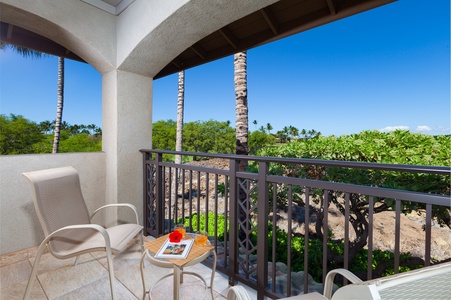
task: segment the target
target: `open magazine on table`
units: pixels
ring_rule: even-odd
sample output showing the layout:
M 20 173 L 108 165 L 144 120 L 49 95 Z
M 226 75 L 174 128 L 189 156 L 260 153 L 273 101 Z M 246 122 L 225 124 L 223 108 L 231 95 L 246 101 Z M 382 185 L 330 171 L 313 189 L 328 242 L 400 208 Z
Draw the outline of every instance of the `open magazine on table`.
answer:
M 194 240 L 190 239 L 185 240 L 181 240 L 181 241 L 176 243 L 170 242 L 168 238 L 166 241 L 155 255 L 156 258 L 162 258 L 185 259 L 188 255 L 193 244 Z

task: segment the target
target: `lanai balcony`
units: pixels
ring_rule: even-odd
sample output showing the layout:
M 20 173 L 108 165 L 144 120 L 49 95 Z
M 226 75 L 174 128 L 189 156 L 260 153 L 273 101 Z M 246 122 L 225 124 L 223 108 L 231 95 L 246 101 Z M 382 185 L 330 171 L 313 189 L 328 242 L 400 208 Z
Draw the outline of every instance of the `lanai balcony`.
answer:
M 192 214 L 178 209 L 177 199 L 168 198 L 172 187 L 162 185 L 168 169 L 187 169 L 182 173 L 202 177 L 218 174 L 224 186 L 224 204 L 218 213 L 235 220 L 239 214 L 235 197 L 241 180 L 248 182 L 247 205 L 254 202 L 258 205 L 247 212 L 248 219 L 239 227 L 256 226 L 244 234 L 248 236 L 238 244 L 238 239 L 242 237 L 236 223 L 231 223 L 230 230 L 224 241 L 212 234 L 212 242 L 224 253 L 218 276 L 233 284 L 239 282 L 255 289 L 257 297 L 291 295 L 297 292 L 289 286 L 276 289 L 274 269 L 270 269 L 267 262 L 273 260 L 274 251 L 263 246 L 271 230 L 264 225 L 278 214 L 260 213 L 273 210 L 268 202 L 255 200 L 270 199 L 274 196 L 258 184 L 284 185 L 288 188 L 286 212 L 287 231 L 293 224 L 294 187 L 303 187 L 302 201 L 309 201 L 305 191 L 313 188 L 323 190 L 324 201 L 317 209 L 328 207 L 328 191 L 342 191 L 345 199 L 355 194 L 364 195 L 370 201 L 382 197 L 396 199 L 393 229 L 395 233 L 394 254 L 394 270 L 401 265 L 399 254 L 402 250 L 402 216 L 400 208 L 404 200 L 425 204 L 425 238 L 421 242 L 420 255 L 427 266 L 434 257 L 434 225 L 431 218 L 431 212 L 435 206 L 449 206 L 449 197 L 424 194 L 419 195 L 404 191 L 391 191 L 333 183 L 314 182 L 301 178 L 281 178 L 270 176 L 265 170 L 266 163 L 276 163 L 277 159 L 251 158 L 257 163 L 259 172 L 236 172 L 235 157 L 224 157 L 230 161 L 228 169 L 206 170 L 191 166 L 177 166 L 161 162 L 159 153 L 150 155 L 151 151 L 139 151 L 151 147 L 152 134 L 152 79 L 157 78 L 299 32 L 389 3 L 391 0 L 339 1 L 298 1 L 294 0 L 240 1 L 218 1 L 210 6 L 201 1 L 153 2 L 142 0 L 126 1 L 44 0 L 37 3 L 28 1 L 2 0 L 0 4 L 2 41 L 89 63 L 102 74 L 103 132 L 103 151 L 99 153 L 85 153 L 1 156 L 0 161 L 1 248 L 2 262 L 12 253 L 19 255 L 27 269 L 33 256 L 33 248 L 43 240 L 44 236 L 35 213 L 29 188 L 21 176 L 22 172 L 72 165 L 79 171 L 84 195 L 90 211 L 109 203 L 129 202 L 140 208 L 140 222 L 146 225 L 148 234 L 157 236 L 169 230 L 170 224 Z M 193 189 L 199 195 L 195 201 L 206 201 L 200 185 L 191 185 L 187 191 L 190 200 L 194 200 Z M 438 168 L 414 169 L 405 172 L 425 172 L 449 176 L 449 169 Z M 256 238 L 258 253 L 266 253 L 255 260 L 249 234 Z M 209 194 L 213 209 L 220 199 L 219 191 L 213 188 L 214 194 Z M 303 276 L 302 292 L 309 292 L 308 277 Z M 304 227 L 311 218 L 310 210 L 304 209 Z M 118 212 L 103 216 L 105 222 L 110 222 Z M 8 268 L 2 267 L 2 277 L 12 275 Z M 119 214 L 120 220 L 129 220 L 132 216 Z M 374 248 L 373 240 L 368 238 L 368 249 Z M 20 275 L 18 284 L 27 280 L 26 275 Z M 313 265 L 304 259 L 305 271 Z M 294 160 L 287 163 L 308 164 L 304 161 Z M 304 255 L 309 257 L 308 238 Z M 362 165 L 358 168 L 371 169 L 375 166 Z M 328 266 L 323 258 L 322 269 L 327 270 Z M 268 286 L 262 278 L 272 278 Z M 344 244 L 349 243 L 349 237 L 343 236 Z M 342 167 L 351 168 L 356 166 L 345 163 Z M 159 175 L 152 181 L 154 169 Z M 244 254 L 246 264 L 243 270 L 242 259 Z M 345 253 L 343 265 L 348 266 Z M 239 247 L 244 247 L 245 253 L 240 253 Z M 331 163 L 315 162 L 322 166 Z M 286 236 L 290 245 L 291 233 Z M 324 235 L 322 241 L 327 241 L 328 236 Z M 327 230 L 327 218 L 323 228 Z M 201 208 L 198 204 L 193 212 Z M 225 290 L 219 288 L 218 295 Z M 287 260 L 286 267 L 292 268 Z M 197 216 L 206 211 L 200 210 Z
M 184 222 L 190 231 L 206 230 L 218 256 L 217 270 L 213 286 L 215 299 L 224 299 L 230 285 L 243 285 L 255 299 L 288 297 L 315 292 L 322 294 L 324 278 L 329 270 L 340 267 L 353 270 L 362 280 L 376 279 L 388 270 L 396 274 L 412 265 L 416 268 L 427 267 L 440 261 L 450 261 L 449 244 L 450 228 L 438 226 L 431 213 L 437 209 L 450 207 L 450 196 L 350 184 L 346 182 L 332 182 L 309 178 L 312 174 L 336 170 L 359 170 L 371 177 L 377 171 L 435 176 L 438 181 L 451 175 L 449 168 L 332 161 L 227 155 L 150 150 L 141 150 L 143 157 L 142 173 L 144 222 L 147 241 L 171 231 L 176 223 Z M 104 255 L 86 255 L 75 268 L 72 260 L 58 262 L 47 254 L 33 292 L 37 299 L 49 299 L 70 297 L 89 298 L 92 293 L 108 298 L 109 290 Z M 30 272 L 36 247 L 22 249 L 1 256 L 2 270 L 2 295 L 20 299 Z M 139 299 L 142 292 L 139 267 L 140 248 L 135 240 L 126 252 L 115 257 L 116 284 L 120 299 Z M 209 299 L 210 294 L 197 279 L 187 276 L 182 287 L 182 299 Z M 357 244 L 356 226 L 356 205 L 369 205 L 361 210 L 366 221 L 360 225 L 365 228 L 363 256 L 353 255 L 353 244 Z M 153 288 L 152 297 L 165 300 L 172 287 L 172 280 L 167 280 Z M 195 156 L 200 160 L 194 163 L 178 164 L 163 161 L 164 154 L 182 154 L 185 158 Z M 92 165 L 99 153 L 86 154 L 62 155 L 65 160 L 79 156 L 85 162 L 78 165 L 82 171 L 85 163 Z M 148 287 L 165 271 L 148 264 L 146 271 Z M 271 165 L 300 174 L 305 171 L 305 176 L 281 176 L 270 173 Z M 195 267 L 195 271 L 209 278 L 212 260 L 207 260 L 204 264 Z M 378 201 L 394 201 L 392 210 L 376 213 Z M 93 180 L 82 176 L 82 185 L 89 195 Z M 248 160 L 248 171 L 237 171 L 241 160 Z M 341 261 L 333 261 L 333 244 L 338 251 Z M 392 254 L 391 258 L 381 262 L 379 253 Z M 418 208 L 411 214 L 404 213 L 409 204 Z M 388 241 L 380 236 L 388 234 Z M 356 260 L 360 269 L 355 270 Z

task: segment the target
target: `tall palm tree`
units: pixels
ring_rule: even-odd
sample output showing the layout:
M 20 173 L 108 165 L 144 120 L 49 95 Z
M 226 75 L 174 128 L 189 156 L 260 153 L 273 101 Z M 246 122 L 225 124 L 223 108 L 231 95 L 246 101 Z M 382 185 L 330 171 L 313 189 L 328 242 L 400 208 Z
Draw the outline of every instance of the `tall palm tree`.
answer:
M 60 57 L 58 59 L 58 90 L 57 113 L 55 122 L 54 139 L 52 153 L 57 153 L 59 145 L 60 137 L 60 133 L 62 118 L 62 114 L 64 101 L 63 97 L 64 91 L 64 58 Z M 0 42 L 0 49 L 4 50 L 9 47 L 14 51 L 20 54 L 24 57 L 41 58 L 49 55 L 45 53 L 15 45 L 6 43 L 4 42 Z
M 43 121 L 39 123 L 39 126 L 44 133 L 47 134 L 50 132 L 51 132 L 52 128 L 52 122 L 51 122 L 48 120 L 44 121 Z
M 290 125 L 289 128 L 289 132 L 292 138 L 293 139 L 297 138 L 299 135 L 299 130 L 295 127 Z
M 243 155 L 248 155 L 249 151 L 248 146 L 248 112 L 247 89 L 247 52 L 239 52 L 234 55 L 234 80 L 236 104 L 236 154 Z M 238 209 L 238 217 L 240 225 L 238 234 L 240 240 L 244 240 L 248 238 L 247 233 L 251 226 L 249 222 L 249 212 L 244 210 L 243 208 L 248 206 L 246 202 L 250 200 L 247 197 L 246 193 L 243 189 L 241 184 L 239 184 L 238 191 L 238 202 L 241 203 L 241 209 Z M 240 160 L 239 165 L 239 171 L 245 171 L 247 168 L 248 162 L 245 160 Z
M 267 123 L 266 128 L 268 130 L 268 134 L 270 134 L 272 129 L 273 129 L 272 125 L 269 123 Z
M 248 148 L 248 113 L 247 90 L 247 54 L 245 51 L 234 54 L 234 81 L 235 87 L 236 109 L 236 154 L 247 155 L 249 151 Z M 240 161 L 240 171 L 243 171 L 247 169 L 247 161 Z
M 176 133 L 176 151 L 182 151 L 183 138 L 183 134 L 184 100 L 184 78 L 185 74 L 183 70 L 178 73 L 178 89 L 177 110 Z M 175 168 L 174 171 L 172 183 L 172 198 L 176 201 L 177 193 L 176 183 L 179 179 L 180 175 L 177 168 Z M 182 164 L 182 155 L 175 155 L 175 164 Z
M 60 140 L 60 134 L 62 118 L 63 109 L 64 101 L 64 58 L 58 56 L 58 80 L 57 89 L 58 93 L 57 102 L 57 109 L 55 123 L 54 137 L 52 153 L 58 153 L 59 146 Z
M 176 151 L 182 151 L 183 135 L 183 127 L 184 105 L 184 72 L 183 70 L 178 73 L 178 94 L 177 111 L 176 134 Z M 179 163 L 179 165 L 182 161 L 181 155 L 176 155 L 175 159 L 175 163 Z

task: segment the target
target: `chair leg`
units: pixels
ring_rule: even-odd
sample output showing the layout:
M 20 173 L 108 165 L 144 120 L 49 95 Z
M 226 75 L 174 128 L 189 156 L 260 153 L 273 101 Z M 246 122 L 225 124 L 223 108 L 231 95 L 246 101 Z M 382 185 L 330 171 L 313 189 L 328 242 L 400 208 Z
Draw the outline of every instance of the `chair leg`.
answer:
M 145 279 L 144 274 L 144 259 L 146 255 L 146 253 L 145 251 L 142 255 L 140 262 L 141 278 L 142 279 L 143 293 L 142 300 L 144 300 L 146 295 Z
M 210 288 L 212 299 L 214 299 L 214 297 L 213 286 L 215 273 L 217 261 L 217 255 L 215 249 L 212 249 L 213 254 L 214 258 L 214 262 L 213 264 L 211 276 L 210 281 Z
M 144 243 L 143 236 L 144 234 L 142 229 L 140 236 L 141 254 L 142 253 L 144 253 Z
M 30 296 L 32 288 L 36 275 L 39 265 L 42 254 L 47 244 L 48 243 L 41 243 L 37 251 L 31 274 L 29 278 L 29 279 L 23 299 L 25 300 L 30 298 Z
M 114 274 L 113 260 L 111 248 L 110 249 L 109 244 L 106 248 L 107 259 L 108 265 L 109 276 L 110 282 L 110 287 L 112 300 L 116 299 L 115 298 L 115 296 L 114 279 L 115 279 Z

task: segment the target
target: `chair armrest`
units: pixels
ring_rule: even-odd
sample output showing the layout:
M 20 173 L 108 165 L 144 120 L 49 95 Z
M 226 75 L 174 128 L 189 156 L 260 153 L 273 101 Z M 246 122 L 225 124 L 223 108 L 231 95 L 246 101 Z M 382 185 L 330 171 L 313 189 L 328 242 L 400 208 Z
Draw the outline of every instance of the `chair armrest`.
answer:
M 128 207 L 132 209 L 134 211 L 136 219 L 136 224 L 139 225 L 139 220 L 137 210 L 135 206 L 131 204 L 127 203 L 119 203 L 115 204 L 108 204 L 101 207 L 96 210 L 91 214 L 90 218 L 92 221 L 92 219 L 96 213 L 105 208 L 112 207 Z
M 331 299 L 332 295 L 332 291 L 334 282 L 335 275 L 338 274 L 342 275 L 344 277 L 352 283 L 359 283 L 363 282 L 361 279 L 356 276 L 351 272 L 345 269 L 336 269 L 332 270 L 326 275 L 323 294 L 327 299 Z
M 54 236 L 55 235 L 62 232 L 63 231 L 67 230 L 80 229 L 92 229 L 98 231 L 103 237 L 105 241 L 105 243 L 106 251 L 111 253 L 111 247 L 109 235 L 107 231 L 102 226 L 95 224 L 81 224 L 77 225 L 74 225 L 66 226 L 55 231 L 51 233 L 41 242 L 41 246 L 47 244 Z

